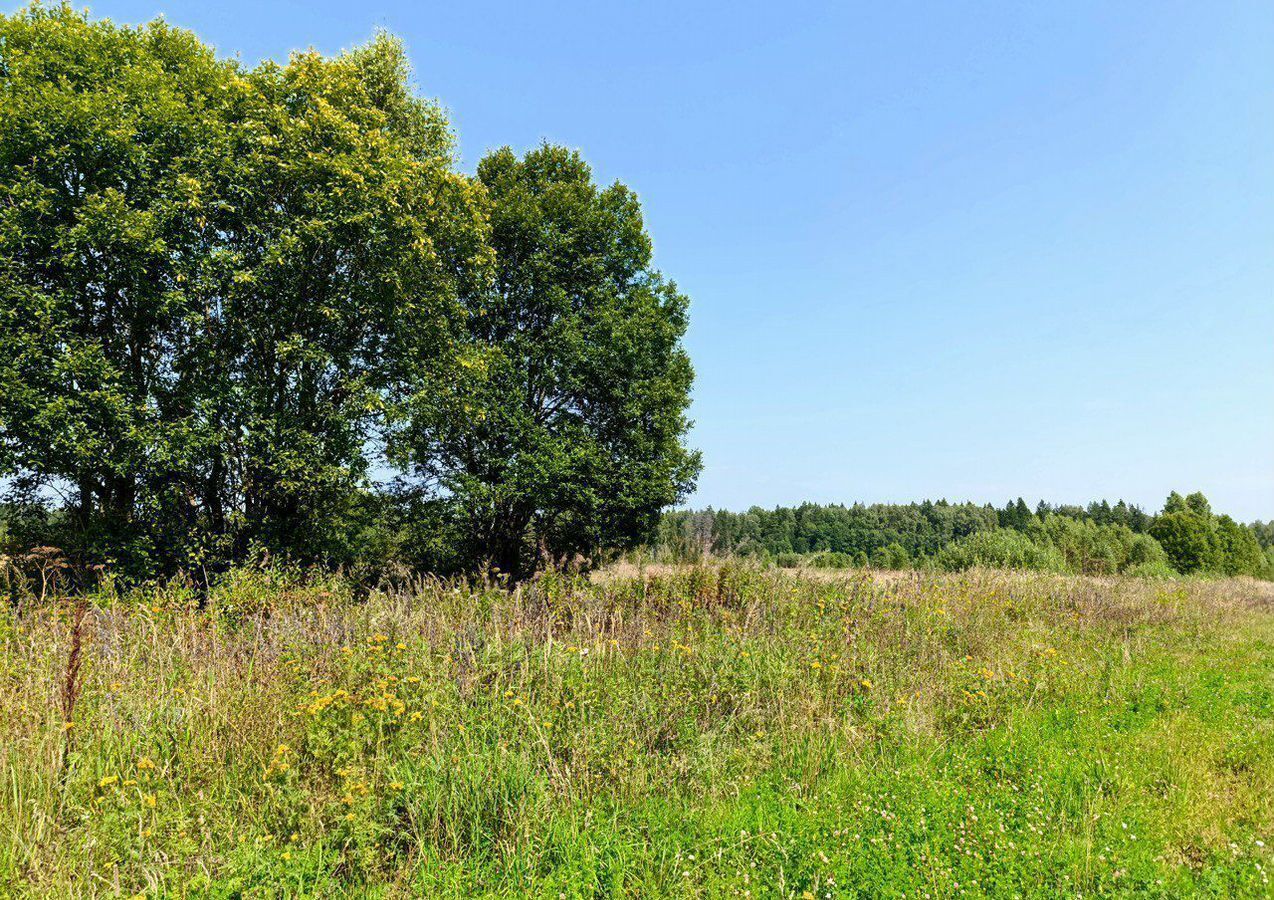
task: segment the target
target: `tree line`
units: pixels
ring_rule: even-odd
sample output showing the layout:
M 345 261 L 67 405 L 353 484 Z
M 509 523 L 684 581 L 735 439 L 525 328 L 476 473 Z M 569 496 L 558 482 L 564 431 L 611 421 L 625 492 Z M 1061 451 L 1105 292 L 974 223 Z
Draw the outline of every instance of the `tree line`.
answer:
M 1274 580 L 1274 523 L 1239 524 L 1228 516 L 1215 514 L 1201 492 L 1184 496 L 1174 491 L 1154 515 L 1126 502 L 1096 501 L 1085 506 L 1038 504 L 1032 509 L 1021 497 L 999 509 L 990 504 L 950 503 L 944 500 L 904 504 L 802 505 L 795 507 L 753 508 L 741 513 L 713 509 L 672 511 L 664 515 L 650 548 L 659 558 L 692 559 L 707 555 L 734 555 L 772 560 L 783 566 L 803 564 L 828 567 L 872 566 L 891 569 L 931 567 L 956 570 L 977 566 L 1029 569 L 1094 575 L 1117 574 L 1168 576 L 1179 574 L 1246 575 Z
M 336 57 L 308 51 L 252 67 L 218 56 L 194 35 L 160 21 L 128 28 L 58 5 L 34 5 L 0 19 L 0 474 L 6 493 L 0 530 L 13 545 L 56 544 L 81 563 L 141 574 L 216 567 L 259 554 L 349 567 L 404 563 L 443 572 L 489 564 L 517 577 L 539 564 L 637 544 L 694 484 L 700 459 L 684 444 L 692 369 L 683 344 L 688 299 L 652 265 L 652 249 L 637 197 L 623 184 L 599 185 L 578 152 L 548 143 L 522 155 L 504 148 L 485 155 L 472 176 L 458 170 L 454 135 L 440 106 L 416 95 L 401 42 L 386 34 Z

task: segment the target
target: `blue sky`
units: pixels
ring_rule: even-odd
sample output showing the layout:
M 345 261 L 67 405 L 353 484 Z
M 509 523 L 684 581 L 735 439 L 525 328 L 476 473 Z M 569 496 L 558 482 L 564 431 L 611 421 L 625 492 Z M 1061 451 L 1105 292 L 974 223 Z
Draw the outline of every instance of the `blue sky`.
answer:
M 334 53 L 385 27 L 406 39 L 421 91 L 450 109 L 467 170 L 492 146 L 527 148 L 545 138 L 581 148 L 603 180 L 621 179 L 641 194 L 660 265 L 694 301 L 688 344 L 696 365 L 693 439 L 706 463 L 694 504 L 736 507 L 815 501 L 1044 498 L 1069 502 L 1121 496 L 1156 510 L 1169 490 L 1204 490 L 1217 508 L 1247 520 L 1274 518 L 1274 53 L 1274 4 L 1263 2 L 872 3 L 508 2 L 103 2 L 92 11 L 125 22 L 163 15 L 249 63 L 307 46 Z

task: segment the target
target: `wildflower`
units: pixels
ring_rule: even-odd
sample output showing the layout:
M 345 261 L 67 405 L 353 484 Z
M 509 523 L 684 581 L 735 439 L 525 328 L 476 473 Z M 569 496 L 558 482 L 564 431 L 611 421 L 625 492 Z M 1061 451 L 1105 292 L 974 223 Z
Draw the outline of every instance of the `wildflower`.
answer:
M 137 761 L 136 768 L 140 771 L 147 771 L 154 770 L 156 767 L 155 763 L 148 757 L 143 756 Z
M 63 726 L 63 731 L 69 731 L 75 727 L 75 723 L 71 721 L 66 721 Z
M 148 808 L 156 808 L 157 799 L 155 793 L 148 793 L 143 795 L 143 801 Z
M 396 648 L 400 651 L 404 651 L 407 650 L 407 644 L 400 642 L 396 644 Z
M 865 679 L 861 679 L 860 683 L 863 688 L 870 690 L 873 686 L 873 682 L 869 679 L 863 678 Z
M 116 783 L 119 779 L 117 775 L 108 775 L 101 778 L 99 782 L 99 787 L 104 788 Z
M 284 851 L 281 855 L 283 860 L 287 861 L 291 859 L 291 851 Z
M 394 781 L 389 784 L 391 789 L 396 790 L 400 790 L 404 787 L 404 783 L 400 781 Z

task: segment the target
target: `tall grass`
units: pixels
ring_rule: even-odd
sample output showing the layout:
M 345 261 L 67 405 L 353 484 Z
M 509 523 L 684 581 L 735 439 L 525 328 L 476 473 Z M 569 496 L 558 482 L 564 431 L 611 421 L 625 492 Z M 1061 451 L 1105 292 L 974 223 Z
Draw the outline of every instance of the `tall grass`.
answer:
M 803 575 L 728 565 L 623 571 L 592 580 L 551 575 L 519 588 L 415 580 L 356 599 L 342 581 L 318 576 L 242 569 L 203 599 L 180 583 L 93 595 L 79 632 L 83 660 L 69 746 L 63 692 L 75 641 L 75 603 L 55 596 L 0 618 L 0 890 L 34 896 L 905 896 L 1093 894 L 1267 896 L 1274 825 L 1274 595 L 1260 582 L 1104 580 L 987 572 L 872 578 L 862 573 Z

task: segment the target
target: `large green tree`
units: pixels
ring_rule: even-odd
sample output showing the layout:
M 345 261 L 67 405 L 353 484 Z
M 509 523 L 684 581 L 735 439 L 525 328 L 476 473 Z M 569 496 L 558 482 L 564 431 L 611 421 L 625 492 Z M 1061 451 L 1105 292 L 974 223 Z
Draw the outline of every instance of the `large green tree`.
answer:
M 231 508 L 244 522 L 239 534 L 266 544 L 340 559 L 355 551 L 356 520 L 369 492 L 368 475 L 395 407 L 455 349 L 460 297 L 490 282 L 489 251 L 480 189 L 452 169 L 451 136 L 440 110 L 411 93 L 403 50 L 395 40 L 382 36 L 363 48 L 329 60 L 313 52 L 295 55 L 287 66 L 265 65 L 245 75 L 234 110 L 234 153 L 220 180 L 226 185 L 223 221 L 213 220 L 223 244 L 209 261 L 217 302 L 206 319 L 216 434 L 206 502 L 214 516 Z
M 400 454 L 446 503 L 461 564 L 484 559 L 516 578 L 545 557 L 558 561 L 606 547 L 630 546 L 652 533 L 661 509 L 685 496 L 697 475 L 700 457 L 684 447 L 692 368 L 681 341 L 686 325 L 687 299 L 652 266 L 652 248 L 635 194 L 619 183 L 600 188 L 579 153 L 546 144 L 520 158 L 505 148 L 482 159 L 476 177 L 488 194 L 496 276 L 489 288 L 467 295 L 468 339 L 455 373 L 421 391 L 410 426 L 401 433 Z
M 442 112 L 412 93 L 402 48 L 387 36 L 337 58 L 304 53 L 248 71 L 220 60 L 192 35 L 159 22 L 133 29 L 93 20 L 66 7 L 36 6 L 0 19 L 0 472 L 34 493 L 51 490 L 64 494 L 76 533 L 64 536 L 92 557 L 128 551 L 137 567 L 190 565 L 209 544 L 219 555 L 243 552 L 250 542 L 309 559 L 346 555 L 354 518 L 368 495 L 368 471 L 394 410 L 454 348 L 460 301 L 490 279 L 482 190 L 453 170 L 451 138 Z
M 107 538 L 115 549 L 138 546 L 128 539 L 144 519 L 164 519 L 184 504 L 183 487 L 206 434 L 183 400 L 183 362 L 192 337 L 192 300 L 186 288 L 202 254 L 200 194 L 207 157 L 225 146 L 225 123 L 216 112 L 233 89 L 234 71 L 191 36 L 160 23 L 134 30 L 88 20 L 68 7 L 34 7 L 0 19 L 0 466 L 24 488 L 63 492 L 82 546 Z

